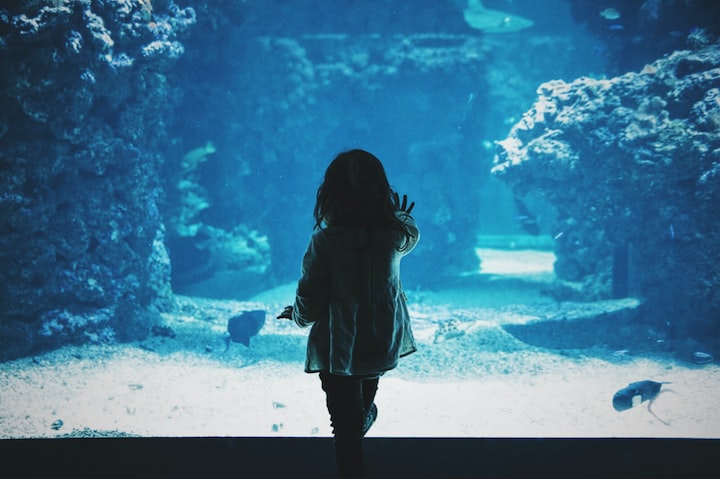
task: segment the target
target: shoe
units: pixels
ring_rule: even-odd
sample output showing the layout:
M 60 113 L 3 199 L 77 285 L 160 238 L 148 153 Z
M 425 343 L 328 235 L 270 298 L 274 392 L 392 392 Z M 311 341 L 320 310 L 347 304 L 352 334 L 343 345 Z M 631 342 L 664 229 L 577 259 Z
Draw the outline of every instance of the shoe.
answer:
M 367 435 L 366 434 L 374 423 L 377 417 L 378 412 L 377 410 L 377 406 L 373 403 L 371 406 L 366 418 L 363 430 L 363 436 Z

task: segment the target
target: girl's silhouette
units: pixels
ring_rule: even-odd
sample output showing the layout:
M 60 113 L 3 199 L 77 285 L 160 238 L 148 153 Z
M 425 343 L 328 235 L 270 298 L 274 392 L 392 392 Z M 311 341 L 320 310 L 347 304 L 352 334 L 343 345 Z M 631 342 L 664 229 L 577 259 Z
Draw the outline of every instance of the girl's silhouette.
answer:
M 304 255 L 294 305 L 286 307 L 279 317 L 293 320 L 301 327 L 312 325 L 308 340 L 305 372 L 318 372 L 325 392 L 333 430 L 336 460 L 340 477 L 363 477 L 363 437 L 377 417 L 377 408 L 374 403 L 379 378 L 384 372 L 396 367 L 399 358 L 417 350 L 400 278 L 400 259 L 414 248 L 419 238 L 419 232 L 410 214 L 414 206 L 392 191 L 382 164 L 375 156 L 363 150 L 356 149 L 339 154 L 328 167 L 318 191 L 314 213 L 316 229 Z

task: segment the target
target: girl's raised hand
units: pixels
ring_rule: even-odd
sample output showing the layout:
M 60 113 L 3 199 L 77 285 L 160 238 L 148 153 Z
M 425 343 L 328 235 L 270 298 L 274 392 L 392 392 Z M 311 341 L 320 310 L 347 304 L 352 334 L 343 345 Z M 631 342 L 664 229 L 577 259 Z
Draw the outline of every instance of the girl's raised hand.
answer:
M 410 215 L 415 205 L 415 202 L 411 202 L 409 206 L 407 204 L 407 195 L 403 194 L 402 203 L 400 201 L 398 192 L 393 192 L 393 202 L 397 210 L 402 211 L 408 215 Z

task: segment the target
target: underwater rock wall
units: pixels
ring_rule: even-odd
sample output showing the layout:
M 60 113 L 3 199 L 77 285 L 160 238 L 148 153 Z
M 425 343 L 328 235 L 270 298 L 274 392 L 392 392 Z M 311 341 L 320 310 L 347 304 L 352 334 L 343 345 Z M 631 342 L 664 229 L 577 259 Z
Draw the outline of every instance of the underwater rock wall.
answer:
M 565 2 L 513 2 L 516 9 L 538 8 L 533 19 L 556 18 L 562 29 L 528 29 L 519 34 L 485 34 L 467 25 L 463 18 L 464 1 L 410 2 L 396 0 L 345 2 L 267 0 L 263 2 L 201 2 L 196 5 L 198 25 L 192 30 L 174 76 L 178 84 L 188 85 L 169 130 L 171 136 L 163 178 L 167 193 L 168 243 L 173 265 L 173 289 L 184 294 L 250 298 L 255 290 L 298 279 L 300 259 L 313 226 L 312 209 L 322 174 L 334 155 L 343 149 L 356 147 L 371 150 L 383 161 L 393 186 L 417 203 L 414 213 L 424 237 L 412 255 L 403 262 L 403 278 L 407 287 L 435 288 L 444 280 L 478 268 L 476 237 L 477 233 L 521 233 L 507 188 L 490 177 L 492 140 L 505 136 L 515 118 L 533 102 L 535 86 L 552 74 L 571 79 L 590 68 L 601 70 L 601 63 L 590 54 L 589 36 L 567 24 L 567 17 L 558 13 Z M 176 188 L 185 176 L 179 159 L 212 141 L 215 151 L 191 173 L 193 184 L 184 189 Z M 177 210 L 183 191 L 203 191 L 191 218 L 192 228 L 185 227 L 188 216 Z M 223 244 L 248 244 L 246 260 L 231 270 Z M 556 12 L 548 18 L 547 8 Z
M 166 141 L 165 122 L 174 94 L 165 74 L 184 51 L 176 36 L 195 21 L 192 8 L 180 9 L 170 1 L 128 0 L 51 0 L 43 1 L 7 1 L 0 9 L 0 159 L 2 174 L 0 178 L 0 361 L 68 343 L 130 340 L 147 335 L 157 320 L 158 310 L 170 304 L 169 262 L 164 243 L 164 227 L 156 204 L 161 194 L 157 170 L 162 161 L 158 145 Z
M 702 341 L 717 341 L 720 324 L 720 232 L 717 221 L 720 216 L 720 43 L 695 51 L 679 51 L 644 67 L 641 71 L 607 79 L 580 78 L 572 82 L 552 81 L 540 85 L 537 100 L 499 145 L 494 173 L 521 194 L 532 190 L 557 206 L 558 218 L 553 232 L 556 242 L 556 274 L 561 281 L 555 293 L 560 300 L 578 296 L 593 299 L 634 295 L 643 298 L 645 317 L 670 337 L 680 335 Z
M 423 227 L 423 240 L 413 256 L 425 256 L 422 263 L 408 259 L 408 279 L 412 265 L 419 270 L 414 278 L 428 282 L 477 267 L 474 232 L 481 220 L 467 204 L 478 204 L 478 179 L 487 175 L 465 150 L 480 147 L 477 137 L 463 134 L 481 129 L 485 86 L 482 79 L 488 48 L 480 36 L 448 34 L 385 34 L 303 33 L 303 18 L 283 17 L 284 32 L 276 32 L 277 25 L 264 28 L 258 16 L 283 15 L 283 2 L 230 6 L 210 1 L 197 11 L 199 26 L 182 62 L 181 82 L 197 86 L 186 93 L 172 129 L 178 136 L 168 157 L 179 157 L 211 140 L 217 149 L 198 169 L 195 180 L 205 188 L 207 205 L 197 216 L 198 231 L 183 235 L 178 228 L 168 232 L 170 254 L 174 261 L 173 288 L 185 294 L 224 295 L 228 297 L 250 296 L 255 288 L 273 286 L 268 281 L 296 281 L 301 259 L 314 225 L 312 213 L 316 191 L 328 164 L 340 150 L 356 147 L 371 150 L 384 162 L 393 186 L 414 185 L 410 194 Z M 248 231 L 233 233 L 238 225 L 244 225 L 269 243 L 269 255 L 260 250 L 266 243 L 255 240 L 247 242 L 262 253 L 230 272 L 222 250 L 207 248 L 219 241 L 207 241 L 207 233 L 238 242 L 249 236 Z M 181 119 L 190 115 L 198 122 L 189 129 Z M 179 177 L 176 166 L 165 178 Z M 377 29 L 389 29 L 392 25 L 379 23 Z M 206 257 L 201 265 L 192 259 Z M 462 24 L 461 10 L 456 14 Z

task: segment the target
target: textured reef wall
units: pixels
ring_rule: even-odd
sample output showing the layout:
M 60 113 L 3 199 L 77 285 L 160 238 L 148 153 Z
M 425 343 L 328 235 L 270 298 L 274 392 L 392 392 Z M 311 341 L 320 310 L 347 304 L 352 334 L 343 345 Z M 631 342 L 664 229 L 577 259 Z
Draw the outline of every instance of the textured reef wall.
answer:
M 188 86 L 169 130 L 172 139 L 165 156 L 178 159 L 212 141 L 215 151 L 191 173 L 172 161 L 166 163 L 168 244 L 173 264 L 173 289 L 194 295 L 250 296 L 254 289 L 297 280 L 300 259 L 313 224 L 311 215 L 317 187 L 330 160 L 339 150 L 356 147 L 368 149 L 382 158 L 394 187 L 418 203 L 414 212 L 423 231 L 423 240 L 402 266 L 407 287 L 433 288 L 462 272 L 477 270 L 476 233 L 518 232 L 511 196 L 506 202 L 507 187 L 490 177 L 492 140 L 504 136 L 517 115 L 531 104 L 536 86 L 551 73 L 570 79 L 601 63 L 591 55 L 586 36 L 576 32 L 558 12 L 550 18 L 543 9 L 561 10 L 563 1 L 544 2 L 534 17 L 562 21 L 562 28 L 535 26 L 532 35 L 485 35 L 467 25 L 462 14 L 463 2 L 445 1 L 292 2 L 269 0 L 261 2 L 206 2 L 196 6 L 198 25 L 192 31 L 173 78 Z M 198 193 L 189 216 L 177 208 L 192 190 Z M 241 258 L 227 251 L 234 244 L 245 254 Z M 520 11 L 534 2 L 514 3 Z
M 461 152 L 469 146 L 459 129 L 478 130 L 481 119 L 479 104 L 467 101 L 471 95 L 481 96 L 487 51 L 479 36 L 444 34 L 363 34 L 356 22 L 342 22 L 332 14 L 350 17 L 352 12 L 372 18 L 374 11 L 390 16 L 392 12 L 363 4 L 337 6 L 306 2 L 315 13 L 328 18 L 308 26 L 306 17 L 293 15 L 282 2 L 226 5 L 211 1 L 198 10 L 198 30 L 181 63 L 188 66 L 177 72 L 182 83 L 198 85 L 187 92 L 170 131 L 178 133 L 168 157 L 180 157 L 211 140 L 216 150 L 195 172 L 195 184 L 203 185 L 203 204 L 188 230 L 186 221 L 170 221 L 168 246 L 174 263 L 173 286 L 178 292 L 229 297 L 252 294 L 253 290 L 297 279 L 300 258 L 313 227 L 312 210 L 317 186 L 333 155 L 346 148 L 367 148 L 382 159 L 395 186 L 412 183 L 417 214 L 425 216 L 423 242 L 416 254 L 426 256 L 427 267 L 415 277 L 433 279 L 477 266 L 473 235 L 458 234 L 458 229 L 474 231 L 480 221 L 466 205 L 478 203 L 477 183 L 483 168 Z M 169 218 L 183 218 L 175 206 L 184 193 L 169 183 Z M 245 261 L 228 261 L 227 244 L 247 245 Z M 389 18 L 366 27 L 373 32 L 400 27 Z M 169 163 L 167 177 L 176 185 L 185 174 Z M 453 179 L 455 191 L 443 186 L 438 177 Z M 398 15 L 395 19 L 415 20 L 412 8 L 405 17 Z M 190 127 L 181 119 L 190 116 L 196 121 Z M 463 25 L 460 9 L 456 21 Z M 452 247 L 457 254 L 445 253 Z
M 418 202 L 417 213 L 423 216 L 423 243 L 418 251 L 428 268 L 417 276 L 434 280 L 477 267 L 473 236 L 461 232 L 477 230 L 480 220 L 467 205 L 479 203 L 477 184 L 483 170 L 462 152 L 469 145 L 456 128 L 478 129 L 481 118 L 467 100 L 471 91 L 478 91 L 485 54 L 478 38 L 448 35 L 436 36 L 354 37 L 338 35 L 297 38 L 238 37 L 234 40 L 248 52 L 237 63 L 216 77 L 244 94 L 226 95 L 227 90 L 203 81 L 199 90 L 188 92 L 182 110 L 210 114 L 210 126 L 216 116 L 229 120 L 206 135 L 218 149 L 201 167 L 196 180 L 205 186 L 206 207 L 197 215 L 194 229 L 174 228 L 168 244 L 173 257 L 178 259 L 173 285 L 183 290 L 182 275 L 196 284 L 185 287 L 197 292 L 201 273 L 207 274 L 207 294 L 243 295 L 273 278 L 283 281 L 296 280 L 299 270 L 299 260 L 313 227 L 312 211 L 315 192 L 332 157 L 344 148 L 364 147 L 381 157 L 395 186 L 412 184 L 411 198 Z M 232 243 L 231 238 L 245 238 L 248 232 L 235 230 L 242 223 L 259 232 L 253 245 L 269 242 L 271 254 L 248 256 L 248 263 L 238 263 L 232 283 L 225 280 L 233 274 L 225 260 L 194 262 L 191 258 L 224 257 L 225 253 L 214 245 Z M 448 97 L 428 93 L 428 84 L 447 85 Z M 211 111 L 198 105 L 209 98 L 219 101 Z M 408 149 L 382 154 L 401 142 Z M 192 146 L 186 131 L 181 142 L 188 151 Z M 272 85 L 256 80 L 260 78 L 274 78 Z M 260 278 L 246 272 L 254 265 Z M 234 287 L 235 291 L 225 291 L 222 285 Z M 452 181 L 452 188 L 437 178 Z M 215 262 L 214 272 L 206 269 Z M 193 144 L 205 141 L 199 136 Z M 181 150 L 170 156 L 183 156 Z M 451 247 L 456 254 L 445 254 Z M 182 255 L 186 248 L 194 253 Z M 254 203 L 262 208 L 247 208 Z
M 162 159 L 157 146 L 166 140 L 164 124 L 172 93 L 165 75 L 184 49 L 175 36 L 194 21 L 194 12 L 164 1 L 134 0 L 116 1 L 62 0 L 58 1 L 6 1 L 0 9 L 0 223 L 0 361 L 71 342 L 127 340 L 147 335 L 156 322 L 157 312 L 169 298 L 169 263 L 164 244 L 164 227 L 156 204 L 160 194 L 157 171 Z
M 720 45 L 716 44 L 693 50 L 678 51 L 645 67 L 641 71 L 607 79 L 581 78 L 571 82 L 553 81 L 540 85 L 536 102 L 500 143 L 494 173 L 518 192 L 535 191 L 556 205 L 558 216 L 554 231 L 558 259 L 555 270 L 560 281 L 554 293 L 560 299 L 579 296 L 588 299 L 635 295 L 645 299 L 645 317 L 668 336 L 679 335 L 701 341 L 716 341 L 720 335 L 720 231 L 717 224 L 720 217 Z

